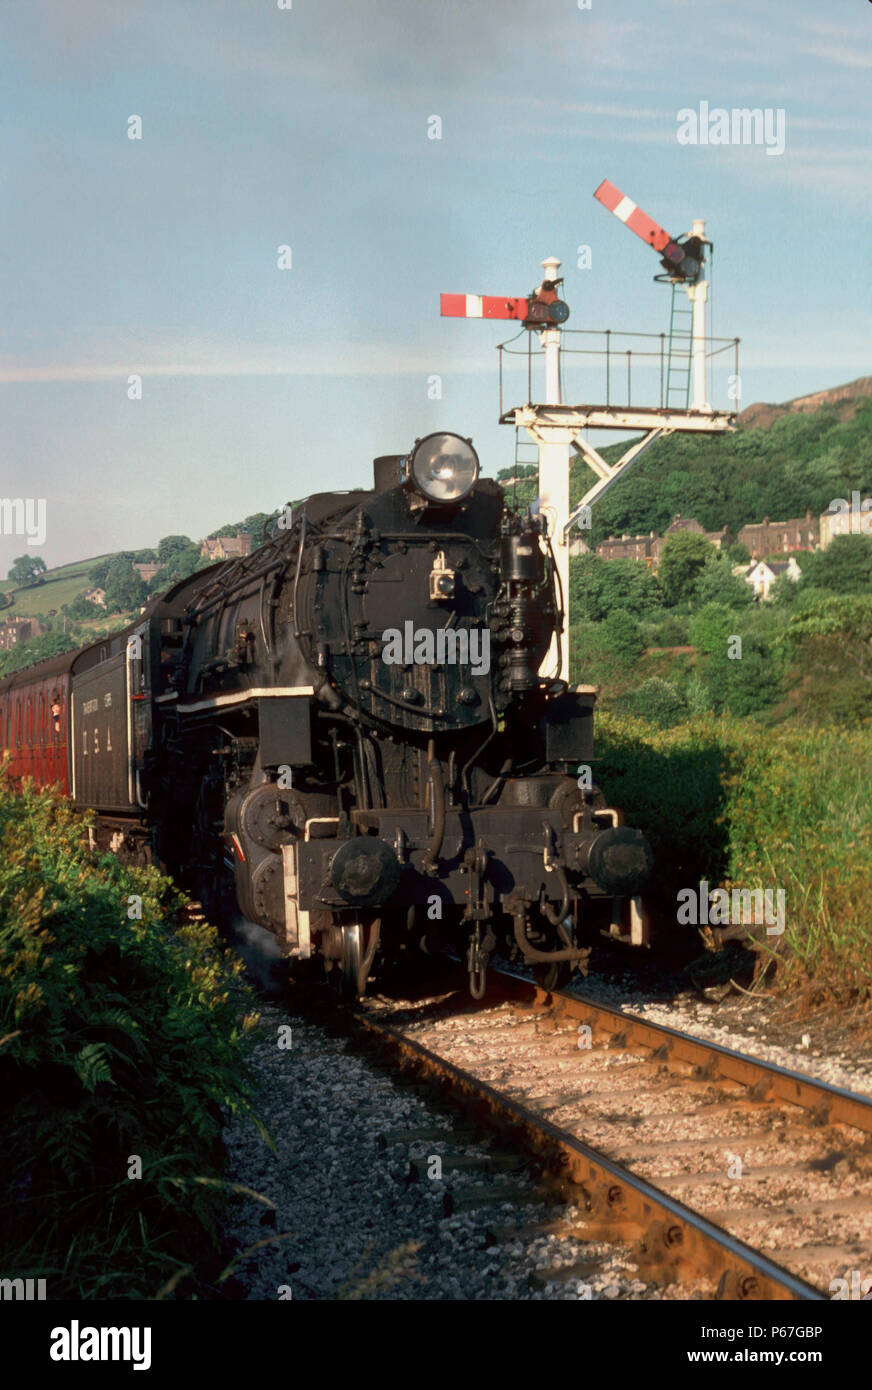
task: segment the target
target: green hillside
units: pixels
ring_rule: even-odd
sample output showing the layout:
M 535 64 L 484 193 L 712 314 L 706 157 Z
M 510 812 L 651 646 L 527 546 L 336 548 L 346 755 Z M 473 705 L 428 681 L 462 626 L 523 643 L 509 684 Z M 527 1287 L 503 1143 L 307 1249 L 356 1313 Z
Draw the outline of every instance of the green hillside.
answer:
M 2 617 L 18 615 L 30 617 L 48 613 L 51 609 L 60 612 L 62 605 L 71 603 L 78 595 L 83 594 L 91 587 L 86 570 L 79 575 L 67 576 L 53 580 L 52 571 L 47 575 L 44 583 L 15 591 L 11 606 L 2 608 Z
M 677 513 L 697 519 L 707 531 L 728 525 L 735 536 L 742 526 L 768 516 L 775 521 L 803 515 L 809 509 L 818 516 L 836 496 L 850 499 L 852 489 L 865 496 L 872 492 L 872 398 L 860 394 L 852 400 L 826 400 L 817 410 L 787 412 L 764 428 L 741 425 L 733 435 L 675 435 L 652 446 L 640 461 L 593 508 L 591 537 L 594 545 L 609 535 L 663 533 Z M 571 469 L 571 495 L 574 504 L 596 479 L 581 459 Z M 615 459 L 628 447 L 625 443 L 602 450 L 607 461 Z
M 110 552 L 90 558 L 73 562 L 48 570 L 44 576 L 45 583 L 81 577 L 87 579 L 87 573 L 92 566 L 111 557 Z M 0 591 L 10 592 L 16 587 L 13 581 L 4 577 L 0 582 Z

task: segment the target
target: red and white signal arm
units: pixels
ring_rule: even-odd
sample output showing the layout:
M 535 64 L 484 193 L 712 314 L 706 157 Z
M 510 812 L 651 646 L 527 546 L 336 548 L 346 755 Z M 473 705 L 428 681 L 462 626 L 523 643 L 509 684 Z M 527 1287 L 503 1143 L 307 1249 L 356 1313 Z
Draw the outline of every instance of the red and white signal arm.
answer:
M 604 180 L 592 195 L 641 239 L 669 260 L 679 264 L 685 256 L 683 250 L 668 233 L 608 180 Z
M 442 316 L 525 320 L 528 315 L 528 301 L 524 298 L 509 298 L 497 296 L 487 296 L 456 294 L 441 294 L 440 299 L 440 312 Z

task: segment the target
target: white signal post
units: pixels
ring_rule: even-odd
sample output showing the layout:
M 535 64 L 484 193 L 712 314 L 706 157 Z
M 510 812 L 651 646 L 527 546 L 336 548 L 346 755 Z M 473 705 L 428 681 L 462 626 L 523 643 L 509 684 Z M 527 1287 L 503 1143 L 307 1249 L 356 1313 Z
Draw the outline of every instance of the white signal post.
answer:
M 692 409 L 711 412 L 712 407 L 707 400 L 706 371 L 706 306 L 708 294 L 708 282 L 701 277 L 697 282 L 686 286 L 686 291 L 691 302 L 692 312 Z M 705 239 L 705 220 L 695 219 L 692 223 L 691 235 Z
M 570 514 L 569 495 L 570 458 L 573 430 L 562 426 L 541 423 L 537 420 L 525 427 L 538 448 L 539 488 L 539 512 L 546 520 L 561 588 L 564 612 L 568 609 L 569 583 L 569 536 L 565 526 Z M 561 406 L 560 369 L 561 330 L 559 326 L 549 326 L 539 334 L 545 356 L 545 405 Z M 564 619 L 563 631 L 553 636 L 549 650 L 540 669 L 540 675 L 568 679 L 568 625 Z M 554 256 L 541 261 L 546 281 L 557 281 L 561 261 Z

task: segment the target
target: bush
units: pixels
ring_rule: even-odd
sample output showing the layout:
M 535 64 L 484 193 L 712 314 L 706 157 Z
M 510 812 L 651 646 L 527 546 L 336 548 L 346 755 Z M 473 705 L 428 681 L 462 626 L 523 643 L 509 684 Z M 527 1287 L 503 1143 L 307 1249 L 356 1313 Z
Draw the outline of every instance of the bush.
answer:
M 608 647 L 620 663 L 630 666 L 641 657 L 644 647 L 639 624 L 627 612 L 615 611 L 606 618 L 601 625 L 602 636 Z
M 730 561 L 716 552 L 704 565 L 697 578 L 695 592 L 695 601 L 700 604 L 719 603 L 733 609 L 746 607 L 754 602 L 754 594 L 750 585 L 739 575 L 733 575 Z
M 675 685 L 658 677 L 651 677 L 643 682 L 636 691 L 626 698 L 625 704 L 631 713 L 657 727 L 664 728 L 670 727 L 680 721 L 687 712 L 687 706 Z
M 659 733 L 637 721 L 601 713 L 597 724 L 598 779 L 610 799 L 648 836 L 656 857 L 651 896 L 675 922 L 676 892 L 706 879 L 711 885 L 783 889 L 786 895 L 786 928 L 783 938 L 768 938 L 783 964 L 785 987 L 801 985 L 809 1003 L 833 1002 L 869 1007 L 872 997 L 872 958 L 868 926 L 868 889 L 872 874 L 872 723 L 855 730 L 807 730 L 791 725 L 769 730 L 729 718 L 698 718 Z
M 800 709 L 814 722 L 832 720 L 849 725 L 872 714 L 872 596 L 846 595 L 824 599 L 806 608 L 794 609 L 786 628 L 777 641 L 777 647 L 790 663 L 792 677 L 798 686 L 796 700 Z
M 734 616 L 725 605 L 712 602 L 705 605 L 694 618 L 691 625 L 691 640 L 694 646 L 706 656 L 726 654 L 728 640 L 734 628 Z
M 5 761 L 0 768 L 0 1115 L 8 1182 L 0 1203 L 0 1263 L 5 1274 L 46 1278 L 51 1298 L 151 1298 L 172 1275 L 201 1271 L 217 1250 L 221 1206 L 222 1128 L 226 1112 L 252 1114 L 253 1083 L 246 1062 L 253 1016 L 241 1014 L 247 998 L 213 928 L 204 924 L 176 925 L 183 897 L 157 869 L 124 868 L 113 855 L 88 853 L 82 819 L 48 791 L 11 790 Z M 132 1154 L 142 1158 L 142 1180 L 127 1177 Z
M 667 647 L 688 645 L 690 638 L 690 620 L 688 616 L 677 613 L 665 613 L 659 620 L 655 619 L 644 625 L 642 631 L 647 645 Z

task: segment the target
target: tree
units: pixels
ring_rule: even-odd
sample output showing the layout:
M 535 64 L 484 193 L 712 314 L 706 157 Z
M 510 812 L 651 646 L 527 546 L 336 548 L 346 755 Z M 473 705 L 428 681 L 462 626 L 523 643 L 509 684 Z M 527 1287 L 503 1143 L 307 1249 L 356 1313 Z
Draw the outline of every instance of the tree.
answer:
M 714 553 L 714 547 L 701 534 L 689 531 L 680 531 L 667 537 L 661 551 L 658 578 L 663 591 L 664 601 L 669 607 L 683 601 L 694 599 L 698 577 L 709 557 Z
M 743 640 L 743 652 L 741 660 L 727 661 L 726 680 L 724 684 L 724 703 L 731 714 L 742 718 L 770 707 L 782 694 L 780 662 L 774 660 L 772 652 L 762 644 L 756 636 Z M 724 668 L 722 663 L 717 663 L 721 670 L 711 669 L 709 687 L 711 693 L 716 683 L 720 685 Z
M 138 610 L 145 601 L 147 594 L 147 588 L 139 575 L 133 568 L 129 553 L 123 553 L 116 556 L 103 567 L 105 576 L 101 587 L 105 589 L 107 610 L 127 612 Z
M 136 557 L 136 552 L 121 551 L 98 562 L 88 572 L 88 577 L 91 587 L 98 588 L 106 588 L 111 573 L 116 575 L 121 573 L 124 568 L 131 570 Z
M 713 656 L 726 655 L 728 639 L 734 630 L 735 624 L 729 609 L 723 604 L 712 602 L 705 605 L 694 617 L 691 627 L 691 642 L 703 655 Z
M 769 590 L 769 599 L 775 609 L 793 607 L 797 600 L 800 589 L 800 582 L 793 580 L 787 573 L 783 573 L 775 579 Z M 822 591 L 812 591 L 818 593 Z
M 70 634 L 52 632 L 41 634 L 25 642 L 18 644 L 7 651 L 0 652 L 0 676 L 8 675 L 24 667 L 68 650 L 72 650 L 79 646 L 79 641 Z
M 252 550 L 256 550 L 264 541 L 264 527 L 282 513 L 277 509 L 270 513 L 259 512 L 245 518 L 240 527 L 242 531 L 251 535 L 252 539 Z M 291 506 L 297 506 L 294 502 Z
M 726 554 L 727 558 L 731 563 L 736 565 L 749 563 L 751 559 L 750 551 L 748 547 L 744 542 L 736 541 L 726 549 Z
M 178 555 L 185 555 L 193 548 L 199 552 L 199 548 L 189 537 L 181 535 L 169 535 L 160 540 L 157 547 L 157 561 L 163 566 L 171 564 Z
M 8 579 L 23 587 L 34 584 L 39 581 L 40 576 L 46 572 L 47 566 L 41 557 L 34 555 L 25 555 L 15 559 L 8 573 Z
M 826 549 L 801 556 L 802 575 L 800 585 L 815 587 L 843 594 L 857 594 L 872 591 L 872 537 L 861 534 L 836 535 Z
M 201 561 L 200 546 L 188 537 L 175 535 L 163 538 L 159 543 L 157 549 L 157 559 L 162 568 L 155 576 L 152 582 L 152 589 L 157 593 L 171 584 L 190 576 L 200 567 Z
M 594 554 L 586 554 L 572 560 L 570 564 L 570 604 L 573 615 L 593 621 L 600 621 L 613 611 L 622 610 L 639 618 L 655 609 L 662 603 L 660 587 L 656 577 L 644 563 L 633 559 L 623 558 L 608 561 Z
M 731 562 L 726 557 L 715 552 L 707 561 L 698 575 L 695 590 L 695 601 L 700 604 L 715 603 L 722 604 L 732 608 L 744 608 L 755 601 L 752 587 L 739 575 L 733 575 Z
M 804 612 L 796 613 L 791 616 L 784 634 L 783 644 L 795 659 L 797 674 L 817 671 L 831 679 L 848 669 L 865 686 L 867 701 L 872 697 L 872 595 L 846 595 L 828 598 Z
M 87 619 L 95 619 L 103 616 L 105 611 L 101 606 L 86 599 L 83 594 L 79 594 L 68 604 L 62 606 L 61 611 L 70 621 L 79 621 Z
M 631 666 L 641 657 L 644 646 L 638 622 L 627 612 L 615 609 L 601 624 L 602 635 L 610 651 L 621 664 Z

